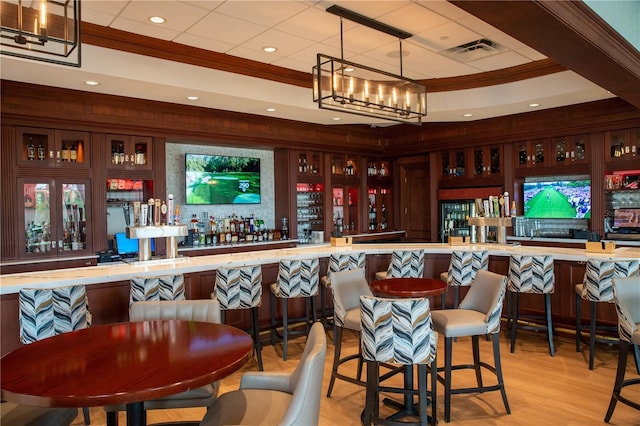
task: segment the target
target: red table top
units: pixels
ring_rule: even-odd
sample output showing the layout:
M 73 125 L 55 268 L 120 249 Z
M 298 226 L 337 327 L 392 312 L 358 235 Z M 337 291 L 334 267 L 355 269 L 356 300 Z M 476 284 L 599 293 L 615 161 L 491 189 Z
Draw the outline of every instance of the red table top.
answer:
M 102 325 L 63 334 L 20 347 L 0 359 L 0 385 L 2 399 L 21 404 L 48 407 L 75 407 L 111 405 L 149 400 L 181 392 L 220 380 L 238 369 L 249 359 L 253 342 L 248 334 L 234 327 L 217 324 L 187 321 L 148 321 Z
M 388 278 L 371 282 L 369 285 L 372 291 L 376 296 L 383 297 L 399 298 L 426 297 L 439 295 L 445 292 L 447 288 L 447 284 L 439 279 L 423 278 Z

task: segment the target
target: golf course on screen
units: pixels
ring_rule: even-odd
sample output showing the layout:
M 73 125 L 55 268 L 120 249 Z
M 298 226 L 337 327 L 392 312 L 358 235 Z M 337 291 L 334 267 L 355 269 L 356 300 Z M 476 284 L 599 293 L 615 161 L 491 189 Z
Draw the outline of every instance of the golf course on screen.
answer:
M 588 219 L 591 215 L 590 196 L 590 186 L 588 181 L 560 181 L 556 182 L 547 182 L 525 183 L 525 192 L 524 196 L 525 204 L 525 217 L 536 218 L 565 218 L 569 219 L 580 218 Z

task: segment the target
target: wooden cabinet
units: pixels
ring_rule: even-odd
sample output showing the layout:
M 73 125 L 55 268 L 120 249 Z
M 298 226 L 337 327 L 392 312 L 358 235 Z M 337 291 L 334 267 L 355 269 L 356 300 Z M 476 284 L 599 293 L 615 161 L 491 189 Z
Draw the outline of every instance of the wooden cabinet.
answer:
M 91 221 L 90 202 L 91 180 L 64 178 L 19 178 L 17 192 L 23 195 L 23 202 L 18 220 L 18 228 L 24 230 L 23 238 L 18 238 L 18 258 L 51 258 L 61 256 L 76 256 L 93 253 L 91 241 Z
M 365 217 L 367 222 L 362 224 L 362 232 L 367 231 L 372 232 L 393 229 L 393 183 L 391 165 L 389 161 L 378 159 L 367 159 L 367 195 L 366 212 Z
M 339 183 L 332 183 L 333 225 L 333 232 L 338 232 L 344 235 L 352 233 L 361 233 L 361 225 L 362 222 L 360 208 L 360 192 L 359 185 L 354 182 L 353 184 Z
M 549 166 L 551 163 L 550 147 L 548 139 L 538 139 L 540 140 L 535 140 L 519 142 L 515 144 L 514 163 L 516 168 L 540 168 Z
M 356 179 L 361 175 L 359 159 L 357 156 L 344 154 L 329 154 L 331 159 L 331 173 L 330 175 L 332 179 L 341 177 L 349 179 Z
M 308 178 L 313 177 L 321 177 L 324 175 L 323 170 L 323 153 L 315 151 L 297 151 L 298 167 L 298 180 L 303 182 L 308 181 Z
M 78 168 L 89 168 L 91 163 L 89 146 L 90 136 L 89 132 L 84 132 L 65 130 L 58 130 L 39 128 L 16 127 L 17 150 L 17 165 L 22 166 Z
M 107 157 L 108 159 L 107 168 L 118 170 L 153 170 L 152 157 L 152 137 L 110 134 L 106 134 L 106 141 Z
M 640 127 L 636 128 L 609 131 L 605 132 L 605 156 L 608 163 L 618 164 L 624 167 L 631 167 L 634 161 L 633 167 L 637 168 L 638 161 L 640 161 Z
M 503 174 L 503 162 L 502 145 L 490 145 L 488 146 L 473 147 L 472 152 L 472 177 L 493 176 L 498 176 Z
M 441 174 L 441 178 L 449 179 L 466 177 L 468 160 L 466 152 L 464 148 L 440 152 Z
M 565 166 L 573 164 L 583 164 L 588 163 L 590 158 L 589 145 L 589 134 L 584 134 L 582 135 L 577 135 L 553 138 L 551 144 L 552 165 L 561 166 Z

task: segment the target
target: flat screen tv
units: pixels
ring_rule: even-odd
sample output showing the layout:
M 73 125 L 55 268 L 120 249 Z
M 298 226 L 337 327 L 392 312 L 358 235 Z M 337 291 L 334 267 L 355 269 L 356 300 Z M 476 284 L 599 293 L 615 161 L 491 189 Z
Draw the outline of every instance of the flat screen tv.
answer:
M 613 227 L 617 229 L 624 228 L 628 228 L 633 229 L 640 232 L 640 208 L 622 208 L 614 210 L 614 220 Z
M 528 218 L 580 219 L 591 219 L 591 187 L 589 179 L 580 177 L 573 178 L 564 176 L 557 179 L 550 177 L 538 180 L 525 181 L 523 185 L 524 216 Z
M 260 176 L 260 159 L 247 157 L 198 154 L 185 154 L 186 186 L 186 204 L 193 205 L 240 204 L 261 204 Z

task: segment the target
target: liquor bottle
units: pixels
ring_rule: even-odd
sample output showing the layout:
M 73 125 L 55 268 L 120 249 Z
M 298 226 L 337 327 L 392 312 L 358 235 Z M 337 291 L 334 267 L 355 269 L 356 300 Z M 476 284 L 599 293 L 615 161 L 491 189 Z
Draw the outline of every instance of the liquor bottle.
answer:
M 134 163 L 137 165 L 142 165 L 146 164 L 145 154 L 144 153 L 142 144 L 136 144 L 135 151 L 135 159 Z
M 69 160 L 72 162 L 77 162 L 77 149 L 75 144 L 71 144 L 70 148 L 69 149 Z
M 385 177 L 387 172 L 385 166 L 383 162 L 381 165 L 380 171 L 380 175 L 381 177 Z
M 116 145 L 112 144 L 111 157 L 111 163 L 114 164 L 118 164 L 119 160 L 119 157 L 117 147 Z
M 38 145 L 37 152 L 37 156 L 39 161 L 44 161 L 45 159 L 46 152 L 44 147 L 42 143 L 39 143 Z
M 35 160 L 35 147 L 32 138 L 29 138 L 29 143 L 27 147 L 27 159 L 30 160 Z
M 124 145 L 122 142 L 119 146 L 118 153 L 118 164 L 125 164 L 125 154 Z
M 62 142 L 61 153 L 61 161 L 64 162 L 68 162 L 69 160 L 69 151 L 65 141 Z

